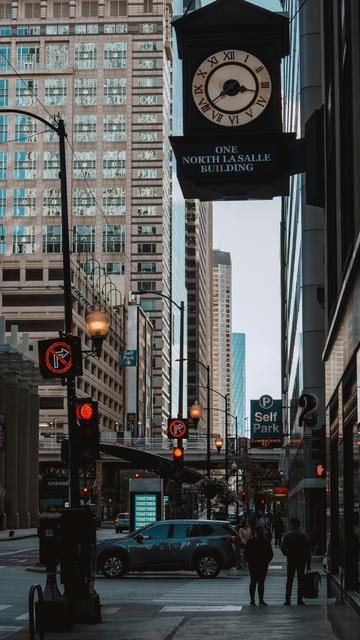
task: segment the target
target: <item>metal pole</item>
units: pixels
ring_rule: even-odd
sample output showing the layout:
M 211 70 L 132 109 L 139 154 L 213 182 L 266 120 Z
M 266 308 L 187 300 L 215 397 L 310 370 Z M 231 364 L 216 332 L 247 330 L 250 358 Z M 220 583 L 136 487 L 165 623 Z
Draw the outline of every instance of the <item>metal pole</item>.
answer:
M 211 449 L 210 445 L 211 441 L 211 410 L 210 387 L 210 367 L 209 364 L 206 368 L 207 372 L 207 477 L 209 481 L 211 477 L 211 458 L 210 460 L 211 453 Z M 211 519 L 211 502 L 210 498 L 207 498 L 207 520 Z
M 65 330 L 66 335 L 71 335 L 73 322 L 72 311 L 71 275 L 68 212 L 67 182 L 66 175 L 65 141 L 66 135 L 64 122 L 61 118 L 58 123 L 60 166 L 61 206 L 62 230 L 63 266 Z M 79 467 L 75 449 L 76 421 L 76 387 L 74 378 L 67 378 L 67 399 L 69 451 L 69 507 L 80 507 Z
M 228 394 L 225 394 L 224 399 L 225 397 L 225 478 L 226 488 L 228 488 Z M 225 507 L 226 518 L 228 518 L 228 504 L 226 504 Z
M 236 476 L 236 490 L 237 498 L 236 507 L 237 521 L 239 518 L 239 470 L 237 465 Z M 236 440 L 235 447 L 235 451 L 237 458 L 239 455 L 238 434 L 238 420 L 236 415 L 235 417 L 235 434 Z
M 184 370 L 184 303 L 182 300 L 180 303 L 180 342 L 179 365 L 179 380 L 178 403 L 178 418 L 183 418 L 183 392 Z

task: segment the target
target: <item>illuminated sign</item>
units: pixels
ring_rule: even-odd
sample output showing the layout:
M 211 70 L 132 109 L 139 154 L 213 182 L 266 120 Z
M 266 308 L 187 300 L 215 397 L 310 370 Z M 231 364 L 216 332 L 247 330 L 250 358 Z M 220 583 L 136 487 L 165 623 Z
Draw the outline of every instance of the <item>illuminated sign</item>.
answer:
M 265 394 L 257 400 L 251 400 L 250 431 L 251 438 L 250 443 L 251 446 L 266 448 L 280 447 L 282 444 L 283 433 L 282 414 L 282 401 L 273 399 L 270 395 Z
M 134 498 L 134 526 L 135 530 L 139 528 L 143 527 L 156 521 L 157 519 L 159 494 L 155 493 L 135 493 Z
M 38 357 L 40 372 L 43 378 L 59 378 L 74 377 L 82 374 L 82 361 L 81 342 L 79 337 L 67 336 L 58 339 L 46 340 L 42 340 L 38 342 Z
M 171 438 L 183 439 L 188 437 L 188 428 L 187 421 L 183 419 L 176 418 L 172 418 L 168 420 L 168 437 Z

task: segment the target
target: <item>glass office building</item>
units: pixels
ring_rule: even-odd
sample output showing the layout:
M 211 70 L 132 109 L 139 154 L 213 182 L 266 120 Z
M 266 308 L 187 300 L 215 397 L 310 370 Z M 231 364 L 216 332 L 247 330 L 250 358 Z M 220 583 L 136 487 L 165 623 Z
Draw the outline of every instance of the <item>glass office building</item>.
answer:
M 232 333 L 232 406 L 231 413 L 237 417 L 238 425 L 238 437 L 245 437 L 245 418 L 246 396 L 246 374 L 245 355 L 246 357 L 245 346 L 246 342 L 244 333 Z

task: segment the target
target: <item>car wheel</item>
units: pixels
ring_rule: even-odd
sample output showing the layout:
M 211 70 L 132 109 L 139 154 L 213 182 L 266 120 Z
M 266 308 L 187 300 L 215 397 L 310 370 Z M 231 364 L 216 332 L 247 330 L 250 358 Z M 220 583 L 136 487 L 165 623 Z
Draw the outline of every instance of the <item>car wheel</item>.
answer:
M 125 575 L 127 571 L 127 564 L 125 558 L 120 554 L 113 552 L 102 559 L 101 570 L 104 575 L 109 578 L 119 578 Z
M 214 555 L 210 553 L 206 553 L 197 559 L 195 565 L 195 569 L 198 574 L 200 578 L 215 578 L 219 573 L 221 569 L 221 565 L 219 559 Z

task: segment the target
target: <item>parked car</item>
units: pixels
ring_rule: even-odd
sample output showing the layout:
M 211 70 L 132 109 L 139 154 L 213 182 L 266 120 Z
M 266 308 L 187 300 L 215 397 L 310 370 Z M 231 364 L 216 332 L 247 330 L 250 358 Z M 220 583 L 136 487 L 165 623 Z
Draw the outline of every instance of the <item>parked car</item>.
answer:
M 130 526 L 130 517 L 129 513 L 119 513 L 114 522 L 115 526 L 115 531 L 116 533 L 120 533 L 124 530 L 129 530 Z
M 162 571 L 195 570 L 201 578 L 215 578 L 219 573 L 221 569 L 226 569 L 236 566 L 240 553 L 240 537 L 227 521 L 187 520 L 169 520 L 157 522 L 140 529 L 121 539 L 108 539 L 99 542 L 97 546 L 97 568 L 108 578 L 119 578 L 131 571 Z

